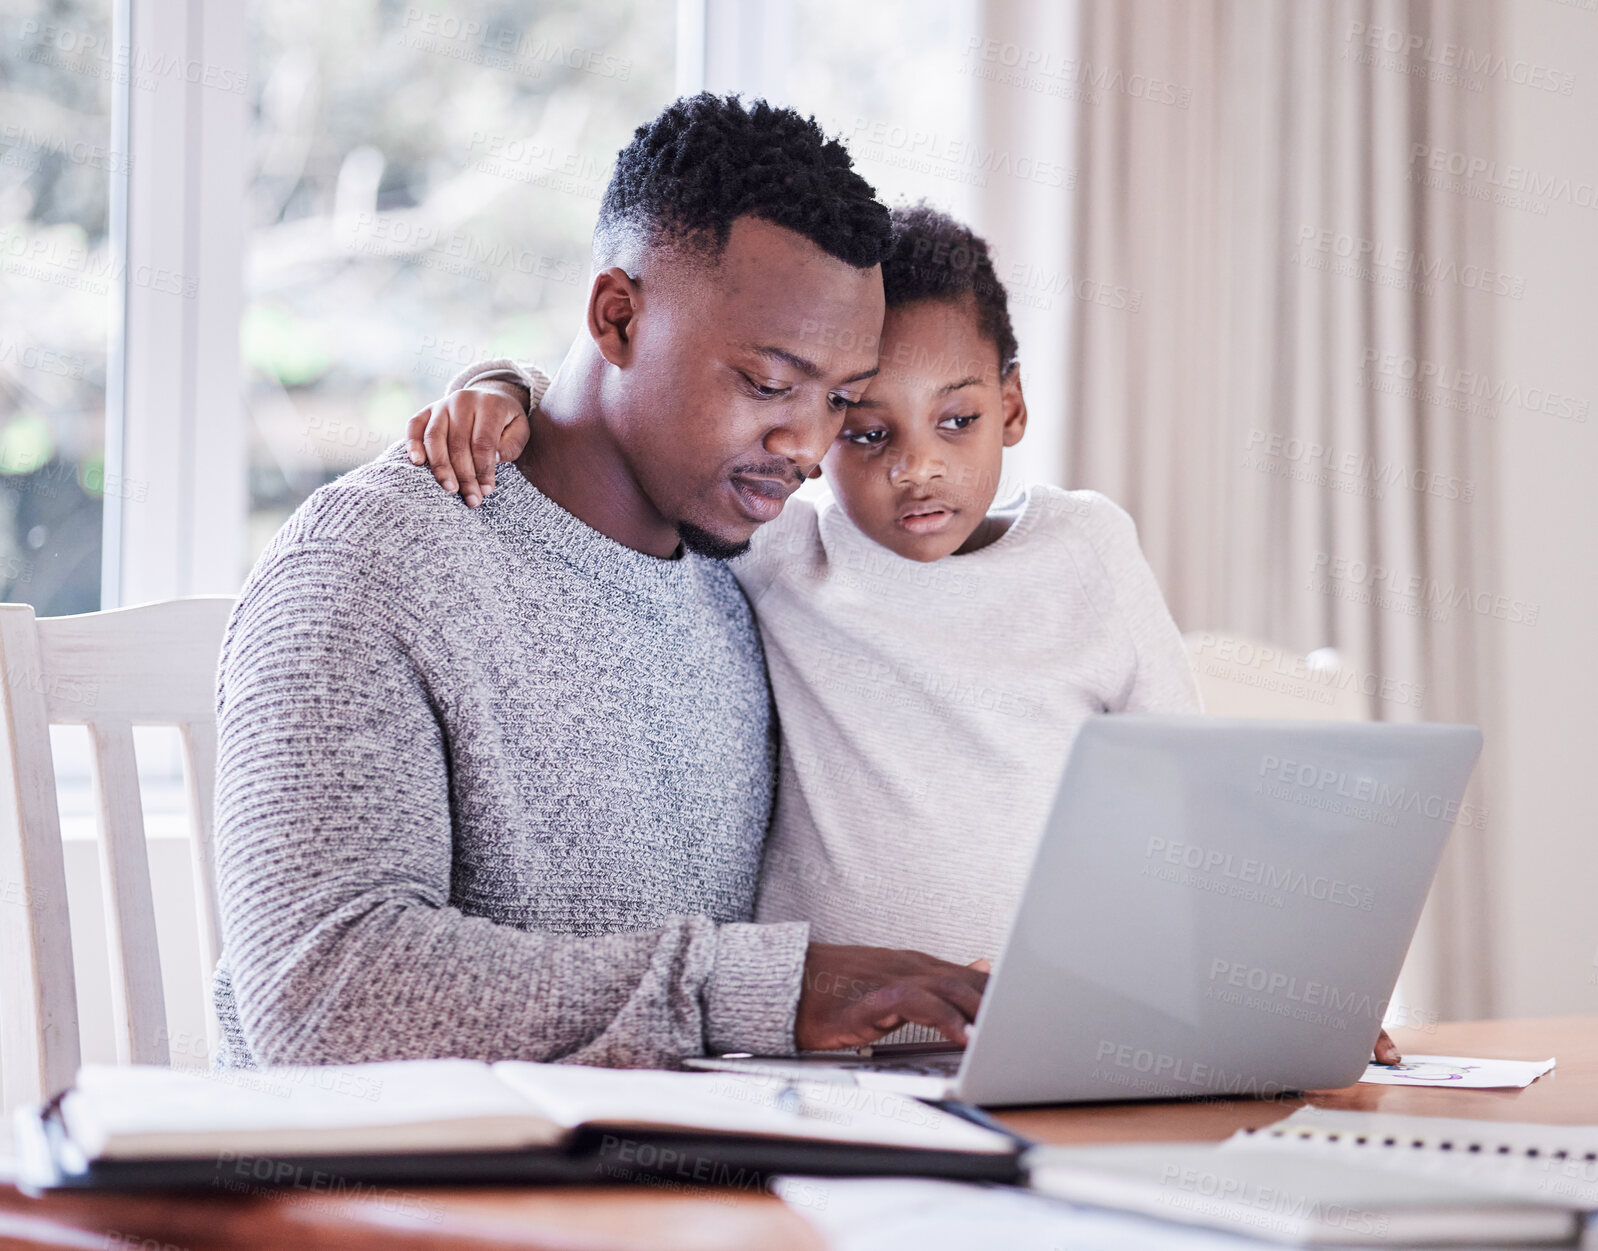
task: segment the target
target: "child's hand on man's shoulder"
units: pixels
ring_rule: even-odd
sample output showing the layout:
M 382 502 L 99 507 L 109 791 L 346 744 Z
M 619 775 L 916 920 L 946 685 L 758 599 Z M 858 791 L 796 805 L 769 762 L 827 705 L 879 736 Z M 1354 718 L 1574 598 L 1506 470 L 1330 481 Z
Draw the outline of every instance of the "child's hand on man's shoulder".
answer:
M 496 379 L 476 383 L 448 395 L 416 413 L 408 423 L 406 433 L 407 450 L 413 465 L 427 464 L 441 487 L 452 494 L 460 492 L 469 507 L 476 507 L 494 488 L 496 466 L 503 461 L 515 461 L 530 439 L 527 391 L 515 383 Z

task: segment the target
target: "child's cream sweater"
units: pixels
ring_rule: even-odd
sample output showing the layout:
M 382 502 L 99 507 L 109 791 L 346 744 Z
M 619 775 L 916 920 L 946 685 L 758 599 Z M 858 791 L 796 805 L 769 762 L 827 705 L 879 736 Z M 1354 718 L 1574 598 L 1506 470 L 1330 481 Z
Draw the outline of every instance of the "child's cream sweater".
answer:
M 1033 486 L 1018 520 L 997 541 L 975 552 L 926 563 L 904 559 L 864 536 L 833 501 L 792 500 L 733 567 L 756 611 L 782 729 L 777 806 L 756 907 L 756 921 L 808 920 L 813 940 L 916 949 L 962 963 L 999 954 L 1074 737 L 1086 718 L 1101 712 L 1193 713 L 1201 710 L 1196 680 L 1128 514 L 1099 493 Z
M 777 804 L 764 858 L 756 921 L 810 921 L 812 940 L 917 949 L 958 962 L 998 956 L 1074 736 L 1087 717 L 1103 712 L 1195 713 L 1201 708 L 1197 685 L 1178 633 L 1126 512 L 1097 492 L 1032 486 L 1020 516 L 1000 539 L 978 551 L 925 564 L 900 557 L 860 533 L 834 501 L 793 498 L 732 568 L 756 612 L 782 732 Z M 526 368 L 501 359 L 472 365 L 451 383 L 451 390 L 497 376 L 536 386 Z

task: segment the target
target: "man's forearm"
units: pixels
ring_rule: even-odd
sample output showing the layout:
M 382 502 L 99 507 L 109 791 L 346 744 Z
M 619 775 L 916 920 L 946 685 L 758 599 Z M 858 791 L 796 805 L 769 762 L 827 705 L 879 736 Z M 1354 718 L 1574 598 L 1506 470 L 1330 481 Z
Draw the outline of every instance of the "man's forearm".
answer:
M 232 971 L 245 1034 L 257 1062 L 267 1064 L 329 1064 L 450 1056 L 495 1060 L 509 1058 L 619 1066 L 673 1067 L 681 1056 L 711 1049 L 791 1050 L 792 1007 L 799 995 L 805 945 L 804 927 L 717 926 L 704 917 L 676 917 L 655 931 L 597 936 L 527 933 L 438 907 L 387 899 L 346 922 L 329 915 L 305 915 L 290 953 L 269 968 L 245 956 Z M 762 960 L 735 949 L 723 969 L 718 952 L 754 930 L 762 931 Z M 747 1018 L 762 1009 L 768 1027 L 749 1031 Z M 355 897 L 338 911 L 359 912 L 368 901 Z M 284 900 L 264 899 L 254 921 Z M 296 885 L 302 897 L 312 884 L 303 880 Z

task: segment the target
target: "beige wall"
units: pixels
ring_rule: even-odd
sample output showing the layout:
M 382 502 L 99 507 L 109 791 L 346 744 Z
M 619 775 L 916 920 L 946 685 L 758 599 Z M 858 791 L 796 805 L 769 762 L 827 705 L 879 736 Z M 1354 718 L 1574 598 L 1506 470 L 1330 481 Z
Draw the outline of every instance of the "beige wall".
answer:
M 1498 1013 L 1505 1016 L 1598 1012 L 1598 662 L 1598 413 L 1589 410 L 1585 423 L 1511 409 L 1503 415 L 1502 558 L 1507 594 L 1542 606 L 1535 628 L 1505 626 L 1506 775 L 1499 812 L 1490 816 L 1500 831 Z M 1520 0 L 1503 6 L 1505 57 L 1556 68 L 1576 77 L 1570 97 L 1521 87 L 1505 90 L 1500 163 L 1522 165 L 1540 176 L 1569 180 L 1569 195 L 1550 195 L 1547 215 L 1501 208 L 1503 268 L 1525 279 L 1525 298 L 1503 303 L 1501 371 L 1510 382 L 1573 396 L 1598 409 L 1598 206 L 1591 198 L 1598 189 L 1598 11 L 1549 0 Z

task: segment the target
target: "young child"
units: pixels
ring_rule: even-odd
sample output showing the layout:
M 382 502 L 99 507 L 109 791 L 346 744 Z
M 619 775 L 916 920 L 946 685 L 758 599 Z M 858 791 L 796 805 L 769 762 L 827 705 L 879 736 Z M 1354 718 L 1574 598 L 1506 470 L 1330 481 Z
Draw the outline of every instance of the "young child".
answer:
M 1127 514 L 1101 494 L 1037 485 L 995 507 L 1003 449 L 1021 440 L 1028 420 L 1007 301 L 983 240 L 948 216 L 919 205 L 894 211 L 897 248 L 883 269 L 887 309 L 878 374 L 849 413 L 823 465 L 831 498 L 791 500 L 732 566 L 758 618 L 781 727 L 780 782 L 755 920 L 809 920 L 813 941 L 915 949 L 963 963 L 998 955 L 1074 736 L 1087 717 L 1104 712 L 1199 712 L 1198 688 L 1179 636 Z M 506 427 L 500 457 L 517 456 L 528 437 L 525 423 Z M 469 369 L 453 388 L 509 372 L 497 362 Z M 414 459 L 421 459 L 423 412 L 409 430 Z M 542 377 L 517 368 L 511 372 L 538 395 Z M 441 480 L 451 479 L 445 452 L 432 458 Z

